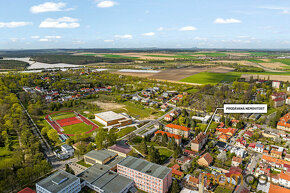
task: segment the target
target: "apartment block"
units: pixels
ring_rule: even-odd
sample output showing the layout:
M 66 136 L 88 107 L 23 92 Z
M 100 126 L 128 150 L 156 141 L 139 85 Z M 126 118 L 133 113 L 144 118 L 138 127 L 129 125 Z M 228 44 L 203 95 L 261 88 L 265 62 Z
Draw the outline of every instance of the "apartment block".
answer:
M 147 160 L 139 159 L 134 157 L 128 156 L 122 161 L 117 165 L 117 172 L 121 175 L 133 180 L 137 188 L 140 189 L 149 193 L 167 193 L 172 182 L 172 171 L 170 168 L 146 161 Z

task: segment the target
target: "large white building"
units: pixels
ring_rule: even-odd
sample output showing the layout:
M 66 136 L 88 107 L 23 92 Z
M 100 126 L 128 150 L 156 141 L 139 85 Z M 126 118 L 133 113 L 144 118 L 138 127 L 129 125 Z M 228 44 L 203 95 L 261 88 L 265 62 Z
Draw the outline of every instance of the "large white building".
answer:
M 95 115 L 95 120 L 102 124 L 106 126 L 110 126 L 119 127 L 128 125 L 132 124 L 132 119 L 122 114 L 113 112 L 114 111 L 106 111 L 108 112 L 104 112 L 96 114 Z
M 40 181 L 41 182 L 36 183 L 36 192 L 39 193 L 77 193 L 81 191 L 81 186 L 80 179 L 77 177 L 73 175 L 62 170 L 59 170 L 48 177 Z

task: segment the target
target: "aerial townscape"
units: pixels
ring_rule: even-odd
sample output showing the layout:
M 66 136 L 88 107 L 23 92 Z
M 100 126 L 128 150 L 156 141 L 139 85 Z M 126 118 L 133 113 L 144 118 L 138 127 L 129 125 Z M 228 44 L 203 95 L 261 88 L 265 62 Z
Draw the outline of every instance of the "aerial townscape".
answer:
M 0 2 L 0 193 L 253 193 L 290 193 L 290 39 L 289 32 L 290 2 L 279 0 L 260 1 L 246 0 L 238 2 L 226 0 L 215 1 L 203 0 L 169 0 L 165 2 L 151 0 L 129 1 L 116 0 L 28 1 Z

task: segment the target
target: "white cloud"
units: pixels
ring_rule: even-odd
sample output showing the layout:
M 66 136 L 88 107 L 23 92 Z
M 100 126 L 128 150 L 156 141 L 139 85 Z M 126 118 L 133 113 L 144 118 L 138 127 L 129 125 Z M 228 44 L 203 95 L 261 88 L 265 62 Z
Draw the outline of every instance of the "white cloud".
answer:
M 290 12 L 290 8 L 288 7 L 273 6 L 262 6 L 257 8 L 264 9 L 273 10 L 277 10 L 281 12 L 279 13 L 285 14 L 289 14 Z
M 186 26 L 181 28 L 180 27 L 179 31 L 194 31 L 197 29 L 195 27 L 191 26 Z
M 144 33 L 141 35 L 146 36 L 154 36 L 156 34 L 153 32 L 147 32 L 149 33 Z
M 46 38 L 42 38 L 38 40 L 41 42 L 48 42 L 50 40 Z
M 32 39 L 39 39 L 41 37 L 39 36 L 31 36 Z
M 129 34 L 124 34 L 126 35 L 117 35 L 113 36 L 116 38 L 125 39 L 132 39 L 133 36 Z
M 216 24 L 224 24 L 237 23 L 241 23 L 241 21 L 237 19 L 232 18 L 226 19 L 220 18 L 216 18 L 214 22 Z
M 77 22 L 79 20 L 74 18 L 68 17 L 63 17 L 56 19 L 48 18 L 41 22 L 42 23 L 38 26 L 41 28 L 77 28 L 81 25 Z
M 104 40 L 104 42 L 114 42 L 114 40 Z
M 160 27 L 156 30 L 159 31 L 163 31 L 165 29 L 162 27 Z
M 66 7 L 66 3 L 61 2 L 57 3 L 51 2 L 45 2 L 45 3 L 34 6 L 33 5 L 30 9 L 30 12 L 35 14 L 38 13 L 50 12 L 65 11 L 73 10 L 73 8 L 64 8 Z
M 33 24 L 30 22 L 17 22 L 11 21 L 13 22 L 0 22 L 0 28 L 12 28 L 21 27 L 31 25 Z
M 102 8 L 107 8 L 112 7 L 119 4 L 120 3 L 113 1 L 107 0 L 105 1 L 101 1 L 97 3 L 97 7 Z
M 63 37 L 59 36 L 45 36 L 45 39 L 61 39 Z
M 20 39 L 18 38 L 10 38 L 11 41 L 14 42 L 18 41 Z

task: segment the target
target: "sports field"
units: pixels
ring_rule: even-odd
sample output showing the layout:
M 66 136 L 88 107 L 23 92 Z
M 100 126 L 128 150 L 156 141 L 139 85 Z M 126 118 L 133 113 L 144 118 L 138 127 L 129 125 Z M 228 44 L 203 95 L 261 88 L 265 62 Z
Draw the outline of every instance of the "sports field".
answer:
M 82 122 L 82 123 L 75 124 L 63 127 L 62 128 L 64 129 L 63 133 L 68 134 L 72 134 L 76 135 L 88 132 L 94 127 L 92 125 L 88 125 Z
M 75 117 L 75 113 L 71 112 L 61 112 L 59 113 L 51 114 L 50 116 L 55 120 L 59 120 L 68 118 Z
M 239 78 L 240 78 L 241 75 L 240 74 L 232 73 L 222 73 L 204 72 L 200 72 L 200 73 L 190 76 L 181 80 L 181 82 L 185 82 L 203 84 L 216 84 L 220 82 L 232 82 Z
M 99 127 L 94 123 L 82 115 L 77 112 L 73 111 L 62 111 L 60 112 L 55 112 L 48 114 L 45 118 L 48 123 L 52 127 L 60 134 L 65 134 L 69 136 L 72 136 L 81 134 L 85 133 L 89 133 L 93 131 Z

